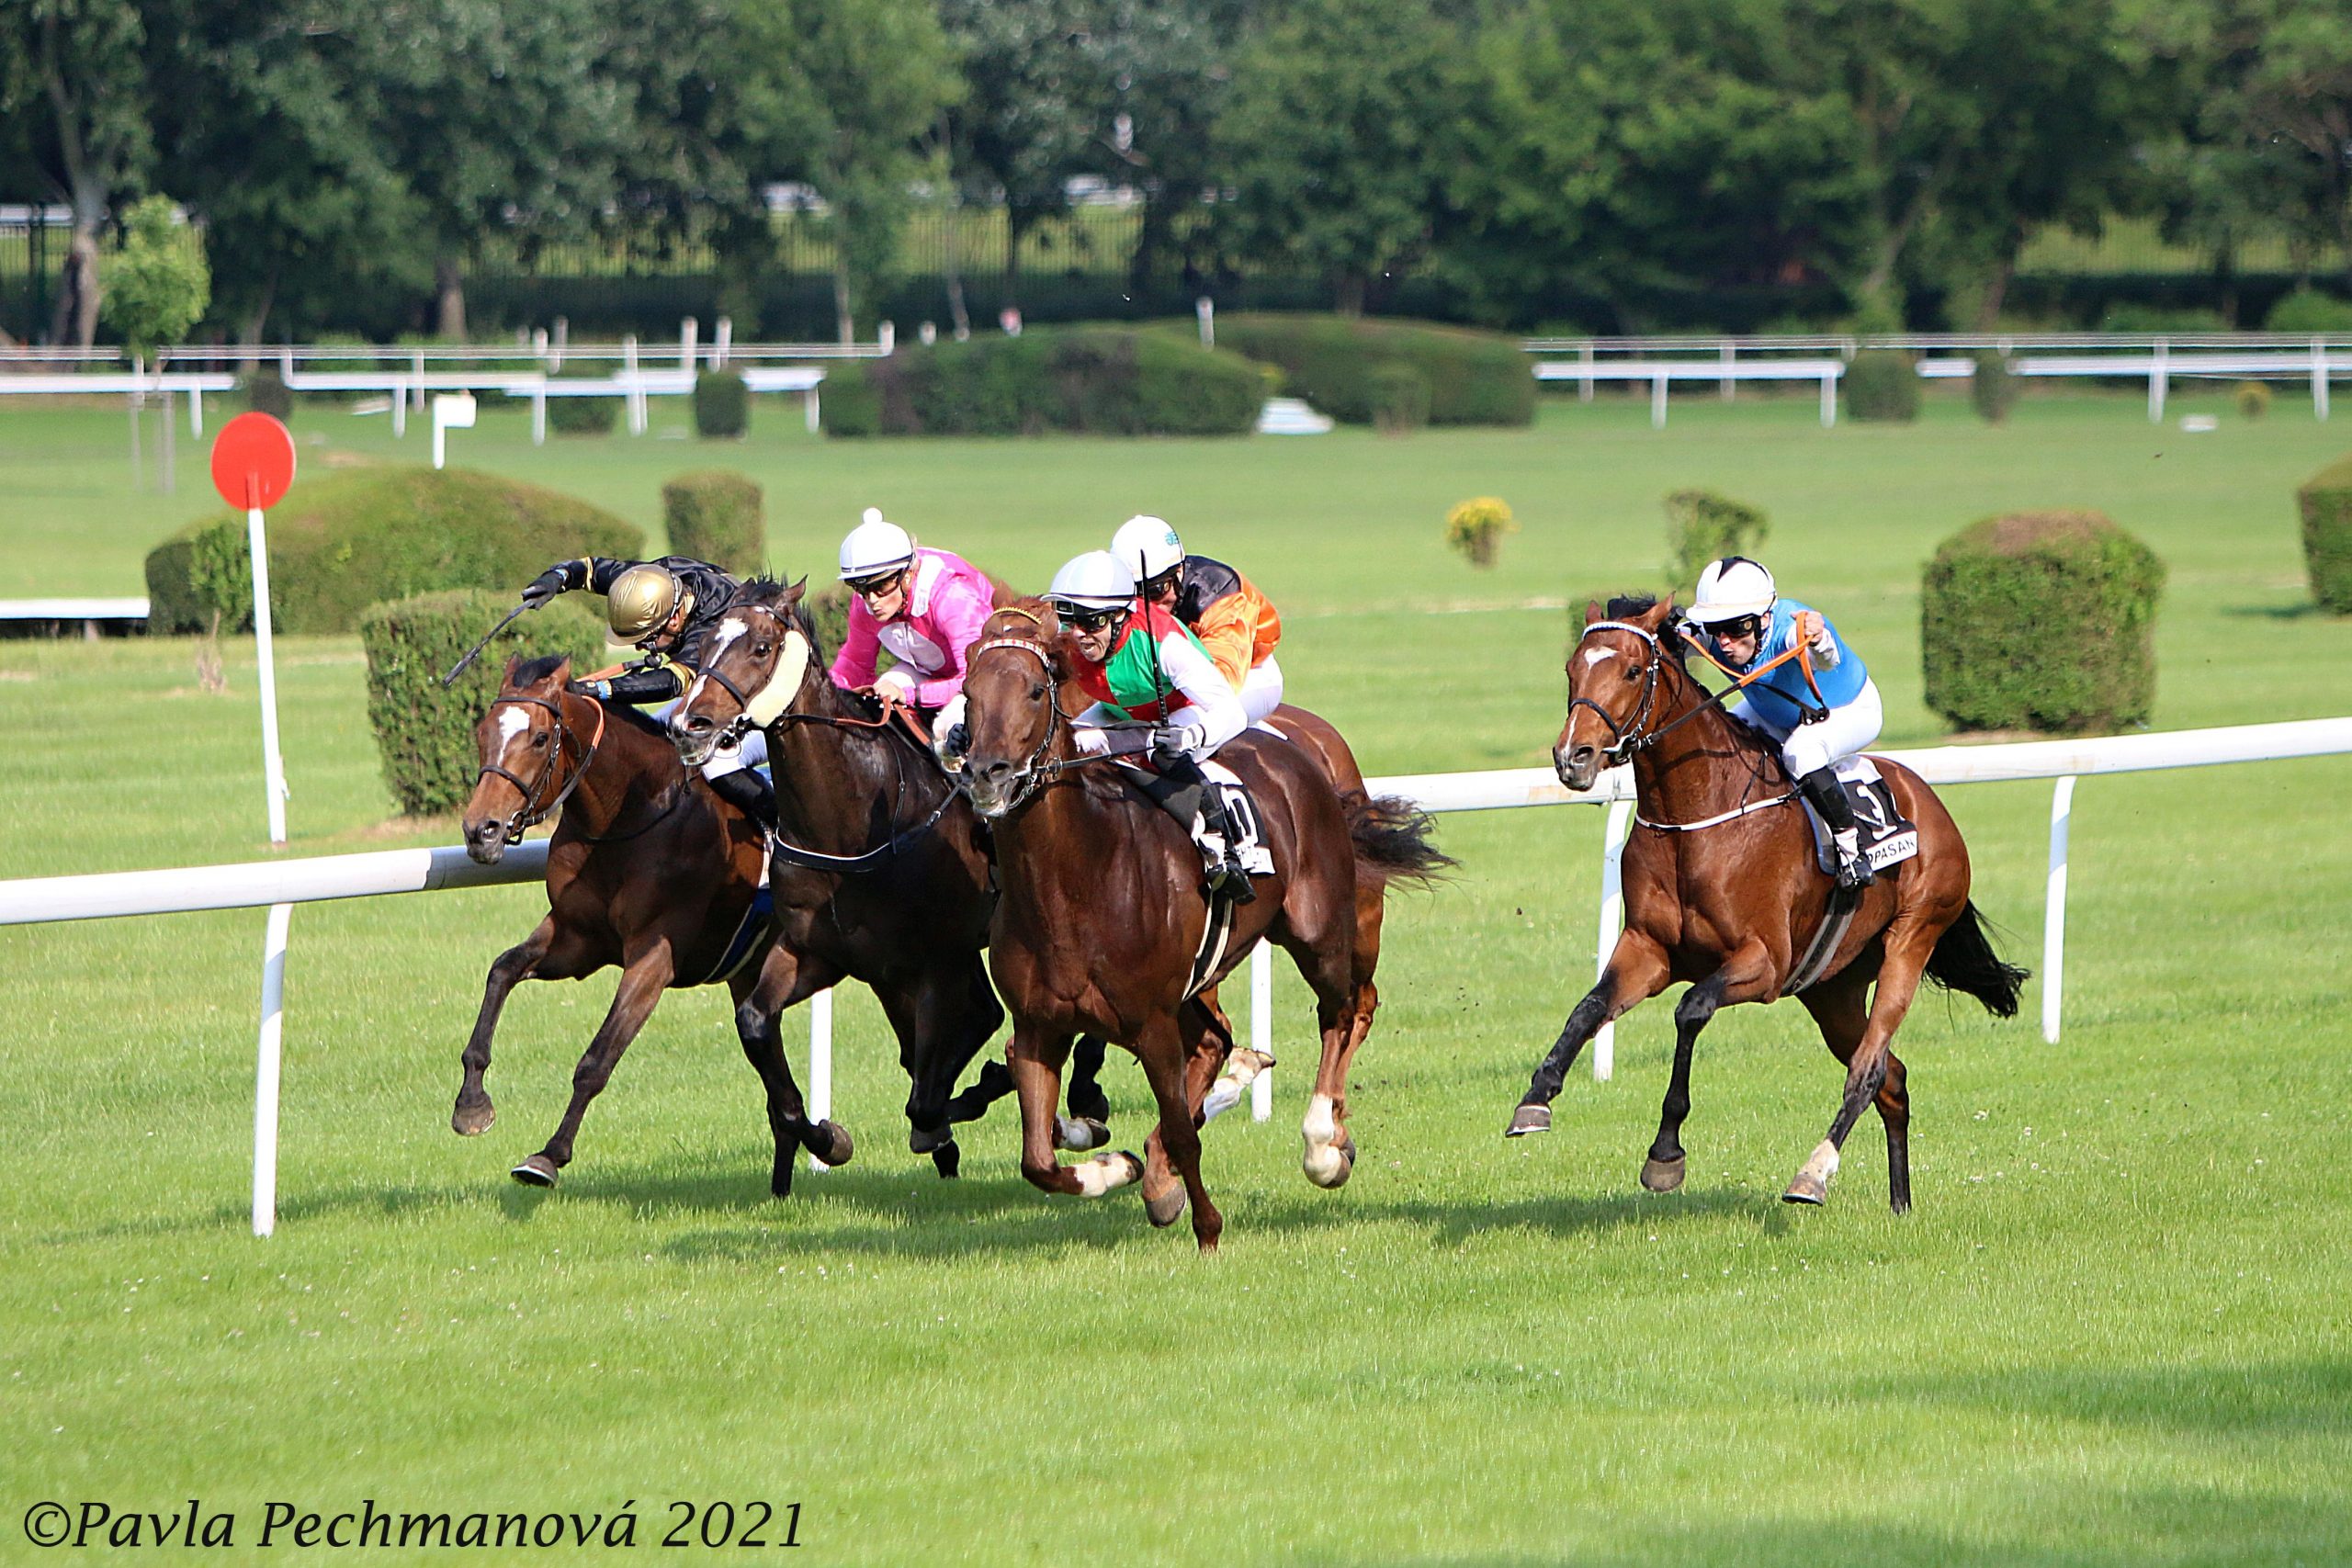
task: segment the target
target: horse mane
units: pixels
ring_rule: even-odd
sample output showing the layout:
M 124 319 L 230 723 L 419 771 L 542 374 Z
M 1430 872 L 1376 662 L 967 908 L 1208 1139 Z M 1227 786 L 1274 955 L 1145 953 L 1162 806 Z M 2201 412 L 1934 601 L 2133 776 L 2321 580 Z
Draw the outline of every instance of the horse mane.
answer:
M 1607 619 L 1630 622 L 1655 610 L 1659 603 L 1655 594 L 1637 592 L 1612 596 L 1607 601 L 1604 613 Z M 1658 634 L 1659 643 L 1678 670 L 1687 670 L 1686 660 L 1689 646 L 1674 628 L 1674 619 L 1670 616 Z
M 570 656 L 562 654 L 535 656 L 516 663 L 508 679 L 508 685 L 518 688 L 535 685 L 545 681 L 568 661 Z
M 827 651 L 819 635 L 805 593 L 795 601 L 788 611 L 779 612 L 779 601 L 795 587 L 805 588 L 805 576 L 798 584 L 763 573 L 742 581 L 722 608 L 747 605 L 782 614 L 791 626 L 810 641 L 813 662 L 825 663 Z

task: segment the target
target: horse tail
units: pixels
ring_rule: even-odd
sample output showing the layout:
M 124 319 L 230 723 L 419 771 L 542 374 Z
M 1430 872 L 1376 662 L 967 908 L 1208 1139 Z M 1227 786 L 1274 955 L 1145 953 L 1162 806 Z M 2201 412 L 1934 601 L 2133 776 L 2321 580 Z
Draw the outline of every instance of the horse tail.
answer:
M 1383 888 L 1401 879 L 1427 886 L 1458 863 L 1434 848 L 1430 840 L 1436 827 L 1434 818 L 1405 796 L 1371 797 L 1360 791 L 1349 791 L 1341 796 L 1359 874 L 1374 879 Z
M 1938 940 L 1926 966 L 1927 977 L 1944 989 L 1962 991 L 1978 999 L 1995 1017 L 2012 1018 L 2018 1012 L 2020 987 L 2030 973 L 2025 968 L 2004 962 L 1992 944 L 1975 906 L 1971 900 Z

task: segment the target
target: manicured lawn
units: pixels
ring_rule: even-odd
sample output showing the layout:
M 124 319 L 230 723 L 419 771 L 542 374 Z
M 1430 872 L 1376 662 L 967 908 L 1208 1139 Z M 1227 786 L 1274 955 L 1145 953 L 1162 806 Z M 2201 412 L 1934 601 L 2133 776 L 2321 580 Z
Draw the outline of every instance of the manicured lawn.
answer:
M 799 1539 L 825 1562 L 2195 1563 L 2341 1561 L 2352 1538 L 2352 856 L 2342 758 L 2086 781 L 2077 793 L 2065 1042 L 2045 1047 L 2033 1028 L 1930 995 L 1908 1022 L 1917 1211 L 1891 1217 L 1876 1122 L 1860 1124 L 1826 1210 L 1790 1211 L 1776 1197 L 1832 1113 L 1839 1076 L 1796 1005 L 1726 1010 L 1702 1039 L 1682 1194 L 1637 1190 L 1670 1044 L 1669 998 L 1621 1025 L 1615 1080 L 1572 1077 L 1548 1139 L 1498 1136 L 1535 1059 L 1589 977 L 1600 813 L 1576 808 L 1449 817 L 1453 884 L 1392 903 L 1380 1022 L 1354 1078 L 1357 1177 L 1325 1194 L 1297 1174 L 1306 991 L 1279 973 L 1277 1119 L 1212 1127 L 1207 1175 L 1228 1220 L 1221 1258 L 1144 1224 L 1136 1201 L 1049 1202 L 1018 1179 L 1009 1116 L 970 1130 L 959 1184 L 903 1150 L 900 1076 L 871 998 L 851 987 L 839 1008 L 837 1114 L 860 1138 L 858 1159 L 769 1201 L 757 1090 L 714 992 L 671 997 L 591 1117 L 560 1190 L 529 1193 L 503 1174 L 551 1129 L 611 981 L 518 991 L 499 1038 L 496 1128 L 461 1142 L 446 1122 L 484 965 L 537 916 L 531 888 L 303 907 L 294 915 L 279 1234 L 245 1231 L 259 911 L 0 930 L 0 1562 L 32 1558 L 20 1521 L 37 1501 L 236 1511 L 239 1545 L 205 1562 L 283 1562 L 253 1540 L 269 1499 L 312 1510 L 639 1512 L 639 1558 L 675 1523 L 669 1500 L 803 1503 Z M 662 477 L 717 460 L 766 485 L 775 565 L 820 573 L 863 503 L 1027 582 L 1145 508 L 1251 572 L 1283 604 L 1292 692 L 1343 726 L 1374 772 L 1533 764 L 1557 728 L 1564 600 L 1655 580 L 1665 490 L 1708 483 L 1765 505 L 1783 581 L 1838 616 L 1889 694 L 1891 745 L 1939 737 L 1918 700 L 1917 572 L 1936 540 L 2009 505 L 2099 505 L 2150 541 L 2173 570 L 2160 631 L 2159 728 L 2352 713 L 2352 626 L 2305 612 L 2290 491 L 2340 446 L 2294 407 L 2201 437 L 2150 428 L 2130 399 L 2030 400 L 2002 431 L 1940 402 L 1916 430 L 1814 429 L 1809 402 L 1688 400 L 1657 435 L 1638 402 L 1552 405 L 1534 432 L 1285 442 L 824 444 L 771 407 L 741 448 L 618 439 L 532 450 L 503 412 L 457 451 L 653 521 Z M 0 643 L 0 877 L 250 858 L 264 852 L 249 644 L 231 643 L 227 697 L 196 694 L 188 642 Z M 201 468 L 184 445 L 178 503 L 128 493 L 119 415 L 0 413 L 0 478 L 11 485 L 0 592 L 135 592 L 145 546 L 200 509 Z M 280 649 L 297 853 L 427 841 L 385 818 L 355 638 L 295 638 Z M 1985 909 L 2019 961 L 2037 963 L 2047 786 L 1952 790 Z M 1506 496 L 1525 525 L 1491 574 L 1442 553 L 1443 506 L 1477 492 Z M 304 410 L 305 461 L 390 448 L 381 424 Z M 1141 1077 L 1121 1059 L 1108 1075 L 1123 1145 L 1145 1133 Z M 569 1551 L 372 1554 L 372 1561 L 577 1561 Z

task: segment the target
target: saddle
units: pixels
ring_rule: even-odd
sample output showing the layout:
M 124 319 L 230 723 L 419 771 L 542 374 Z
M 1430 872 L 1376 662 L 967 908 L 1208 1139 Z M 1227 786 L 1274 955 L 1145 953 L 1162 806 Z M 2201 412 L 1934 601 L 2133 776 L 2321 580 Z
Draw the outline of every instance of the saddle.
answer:
M 1848 800 L 1858 831 L 1858 844 L 1874 871 L 1880 872 L 1917 855 L 1919 838 L 1916 825 L 1902 816 L 1891 788 L 1871 758 L 1859 754 L 1838 763 L 1834 773 Z M 1806 801 L 1805 815 L 1814 836 L 1818 865 L 1826 874 L 1836 874 L 1836 850 L 1817 811 Z
M 1274 869 L 1271 852 L 1264 843 L 1262 821 L 1245 784 L 1227 767 L 1211 759 L 1200 764 L 1209 788 L 1216 791 L 1235 840 L 1229 847 L 1251 876 L 1271 874 Z M 1188 998 L 1198 994 L 1217 972 L 1229 947 L 1240 903 L 1228 892 L 1211 886 L 1204 890 L 1208 914 L 1183 994 Z M 1142 765 L 1139 760 L 1119 759 L 1127 780 L 1162 809 L 1185 804 L 1182 797 L 1189 785 Z M 1190 837 L 1204 856 L 1222 860 L 1227 846 L 1216 841 L 1206 829 L 1204 814 L 1196 808 L 1190 813 Z

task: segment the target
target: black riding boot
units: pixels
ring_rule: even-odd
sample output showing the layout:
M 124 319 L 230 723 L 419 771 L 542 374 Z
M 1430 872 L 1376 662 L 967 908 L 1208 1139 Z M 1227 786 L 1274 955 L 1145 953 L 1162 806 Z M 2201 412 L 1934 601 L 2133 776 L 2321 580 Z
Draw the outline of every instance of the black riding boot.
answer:
M 1204 868 L 1209 886 L 1225 893 L 1237 903 L 1249 903 L 1256 897 L 1253 885 L 1233 849 L 1233 832 L 1221 795 L 1193 759 L 1182 757 L 1161 763 L 1159 777 L 1146 792 L 1178 821 L 1190 840 L 1196 817 L 1214 843 L 1218 862 Z
M 1824 767 L 1808 773 L 1798 782 L 1802 793 L 1819 813 L 1831 833 L 1838 886 L 1850 890 L 1867 887 L 1876 879 L 1874 870 L 1860 848 L 1858 829 L 1850 806 L 1832 767 Z
M 767 830 L 775 831 L 778 822 L 775 790 L 768 779 L 755 769 L 745 768 L 707 780 L 714 793 L 723 800 L 743 811 Z

